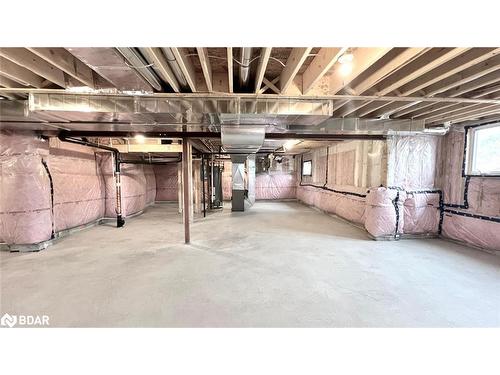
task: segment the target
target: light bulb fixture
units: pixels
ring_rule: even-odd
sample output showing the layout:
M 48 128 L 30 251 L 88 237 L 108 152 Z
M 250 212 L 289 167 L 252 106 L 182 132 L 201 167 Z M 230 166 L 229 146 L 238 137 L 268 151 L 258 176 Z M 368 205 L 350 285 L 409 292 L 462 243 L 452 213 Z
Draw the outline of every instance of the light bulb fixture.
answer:
M 349 48 L 347 48 L 345 52 L 340 56 L 338 60 L 340 64 L 345 64 L 352 63 L 354 59 L 354 56 L 351 49 Z
M 296 139 L 289 139 L 291 140 L 287 140 L 283 145 L 283 149 L 286 151 L 290 150 L 294 147 L 293 146 L 297 145 L 300 141 Z
M 343 63 L 345 64 L 341 64 L 339 68 L 339 71 L 342 76 L 346 76 L 352 72 L 352 63 Z
M 340 64 L 339 71 L 342 76 L 346 76 L 352 72 L 354 56 L 351 49 L 347 48 L 345 52 L 339 57 L 338 61 Z
M 134 136 L 134 140 L 135 139 L 137 143 L 143 144 L 145 141 L 145 136 L 141 134 L 138 134 Z

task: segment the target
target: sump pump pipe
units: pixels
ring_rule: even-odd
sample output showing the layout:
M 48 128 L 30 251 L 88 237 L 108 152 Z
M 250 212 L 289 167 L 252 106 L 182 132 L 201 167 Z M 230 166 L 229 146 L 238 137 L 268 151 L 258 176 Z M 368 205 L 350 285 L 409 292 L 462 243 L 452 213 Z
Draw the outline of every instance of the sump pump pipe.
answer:
M 116 196 L 116 202 L 117 224 L 117 228 L 124 227 L 125 221 L 122 215 L 121 195 L 120 158 L 120 154 L 118 149 L 112 147 L 101 145 L 96 143 L 90 142 L 86 140 L 67 137 L 63 135 L 59 135 L 58 138 L 63 142 L 71 143 L 86 146 L 105 150 L 113 152 L 114 161 L 115 167 L 114 176 L 115 174 Z

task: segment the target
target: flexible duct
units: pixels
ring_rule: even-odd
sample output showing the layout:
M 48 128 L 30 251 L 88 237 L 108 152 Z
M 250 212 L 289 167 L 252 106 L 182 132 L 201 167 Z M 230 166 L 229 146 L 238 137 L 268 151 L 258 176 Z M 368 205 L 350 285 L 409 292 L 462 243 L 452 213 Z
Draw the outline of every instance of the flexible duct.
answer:
M 159 91 L 161 91 L 162 87 L 160 82 L 154 70 L 147 66 L 148 62 L 133 48 L 128 48 L 118 47 L 117 49 L 125 58 L 147 81 L 154 88 Z
M 187 81 L 175 57 L 170 48 L 168 48 L 162 47 L 161 49 L 167 60 L 169 65 L 173 72 L 175 77 L 180 85 L 180 86 L 185 87 L 189 86 L 188 85 Z
M 250 77 L 250 66 L 249 66 L 252 54 L 252 48 L 241 48 L 240 59 L 241 63 L 239 73 L 240 71 L 240 81 L 239 79 L 240 87 L 242 88 L 246 87 L 248 85 Z

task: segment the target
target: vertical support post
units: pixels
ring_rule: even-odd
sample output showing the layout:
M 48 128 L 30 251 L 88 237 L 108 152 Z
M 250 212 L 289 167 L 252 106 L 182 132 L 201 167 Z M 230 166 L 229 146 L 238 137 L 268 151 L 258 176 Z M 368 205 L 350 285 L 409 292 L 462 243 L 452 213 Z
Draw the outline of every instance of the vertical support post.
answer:
M 200 178 L 201 170 L 201 160 L 193 160 L 193 178 L 194 192 L 193 190 L 194 198 L 194 212 L 198 214 L 202 212 L 202 208 L 201 205 L 202 201 L 202 197 L 201 176 Z
M 206 196 L 205 177 L 205 159 L 203 154 L 202 153 L 201 170 L 201 176 L 202 188 L 203 208 L 203 217 L 206 217 Z
M 117 223 L 117 227 L 119 228 L 124 226 L 125 222 L 122 215 L 121 192 L 121 165 L 118 152 L 113 154 L 115 166 L 115 175 L 116 197 L 116 203 Z
M 253 154 L 248 156 L 247 161 L 247 177 L 248 184 L 247 188 L 248 192 L 248 200 L 251 205 L 255 204 L 256 196 L 255 188 L 256 178 L 256 156 L 257 155 Z
M 191 146 L 187 138 L 183 138 L 183 152 L 182 156 L 183 186 L 183 215 L 184 221 L 185 243 L 188 244 L 190 243 L 190 227 L 192 216 L 192 210 L 191 212 L 192 204 L 192 153 Z

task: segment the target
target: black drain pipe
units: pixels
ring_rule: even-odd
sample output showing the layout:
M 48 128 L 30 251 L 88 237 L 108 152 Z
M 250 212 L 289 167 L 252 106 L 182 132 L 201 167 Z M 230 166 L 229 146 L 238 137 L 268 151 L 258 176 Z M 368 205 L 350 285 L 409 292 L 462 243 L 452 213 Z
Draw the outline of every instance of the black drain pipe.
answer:
M 58 137 L 60 141 L 91 147 L 101 149 L 113 152 L 115 168 L 116 201 L 117 224 L 117 228 L 124 227 L 125 221 L 122 215 L 121 199 L 121 195 L 120 160 L 120 154 L 118 149 L 112 147 L 106 146 L 80 139 L 68 137 L 62 134 L 61 133 Z

